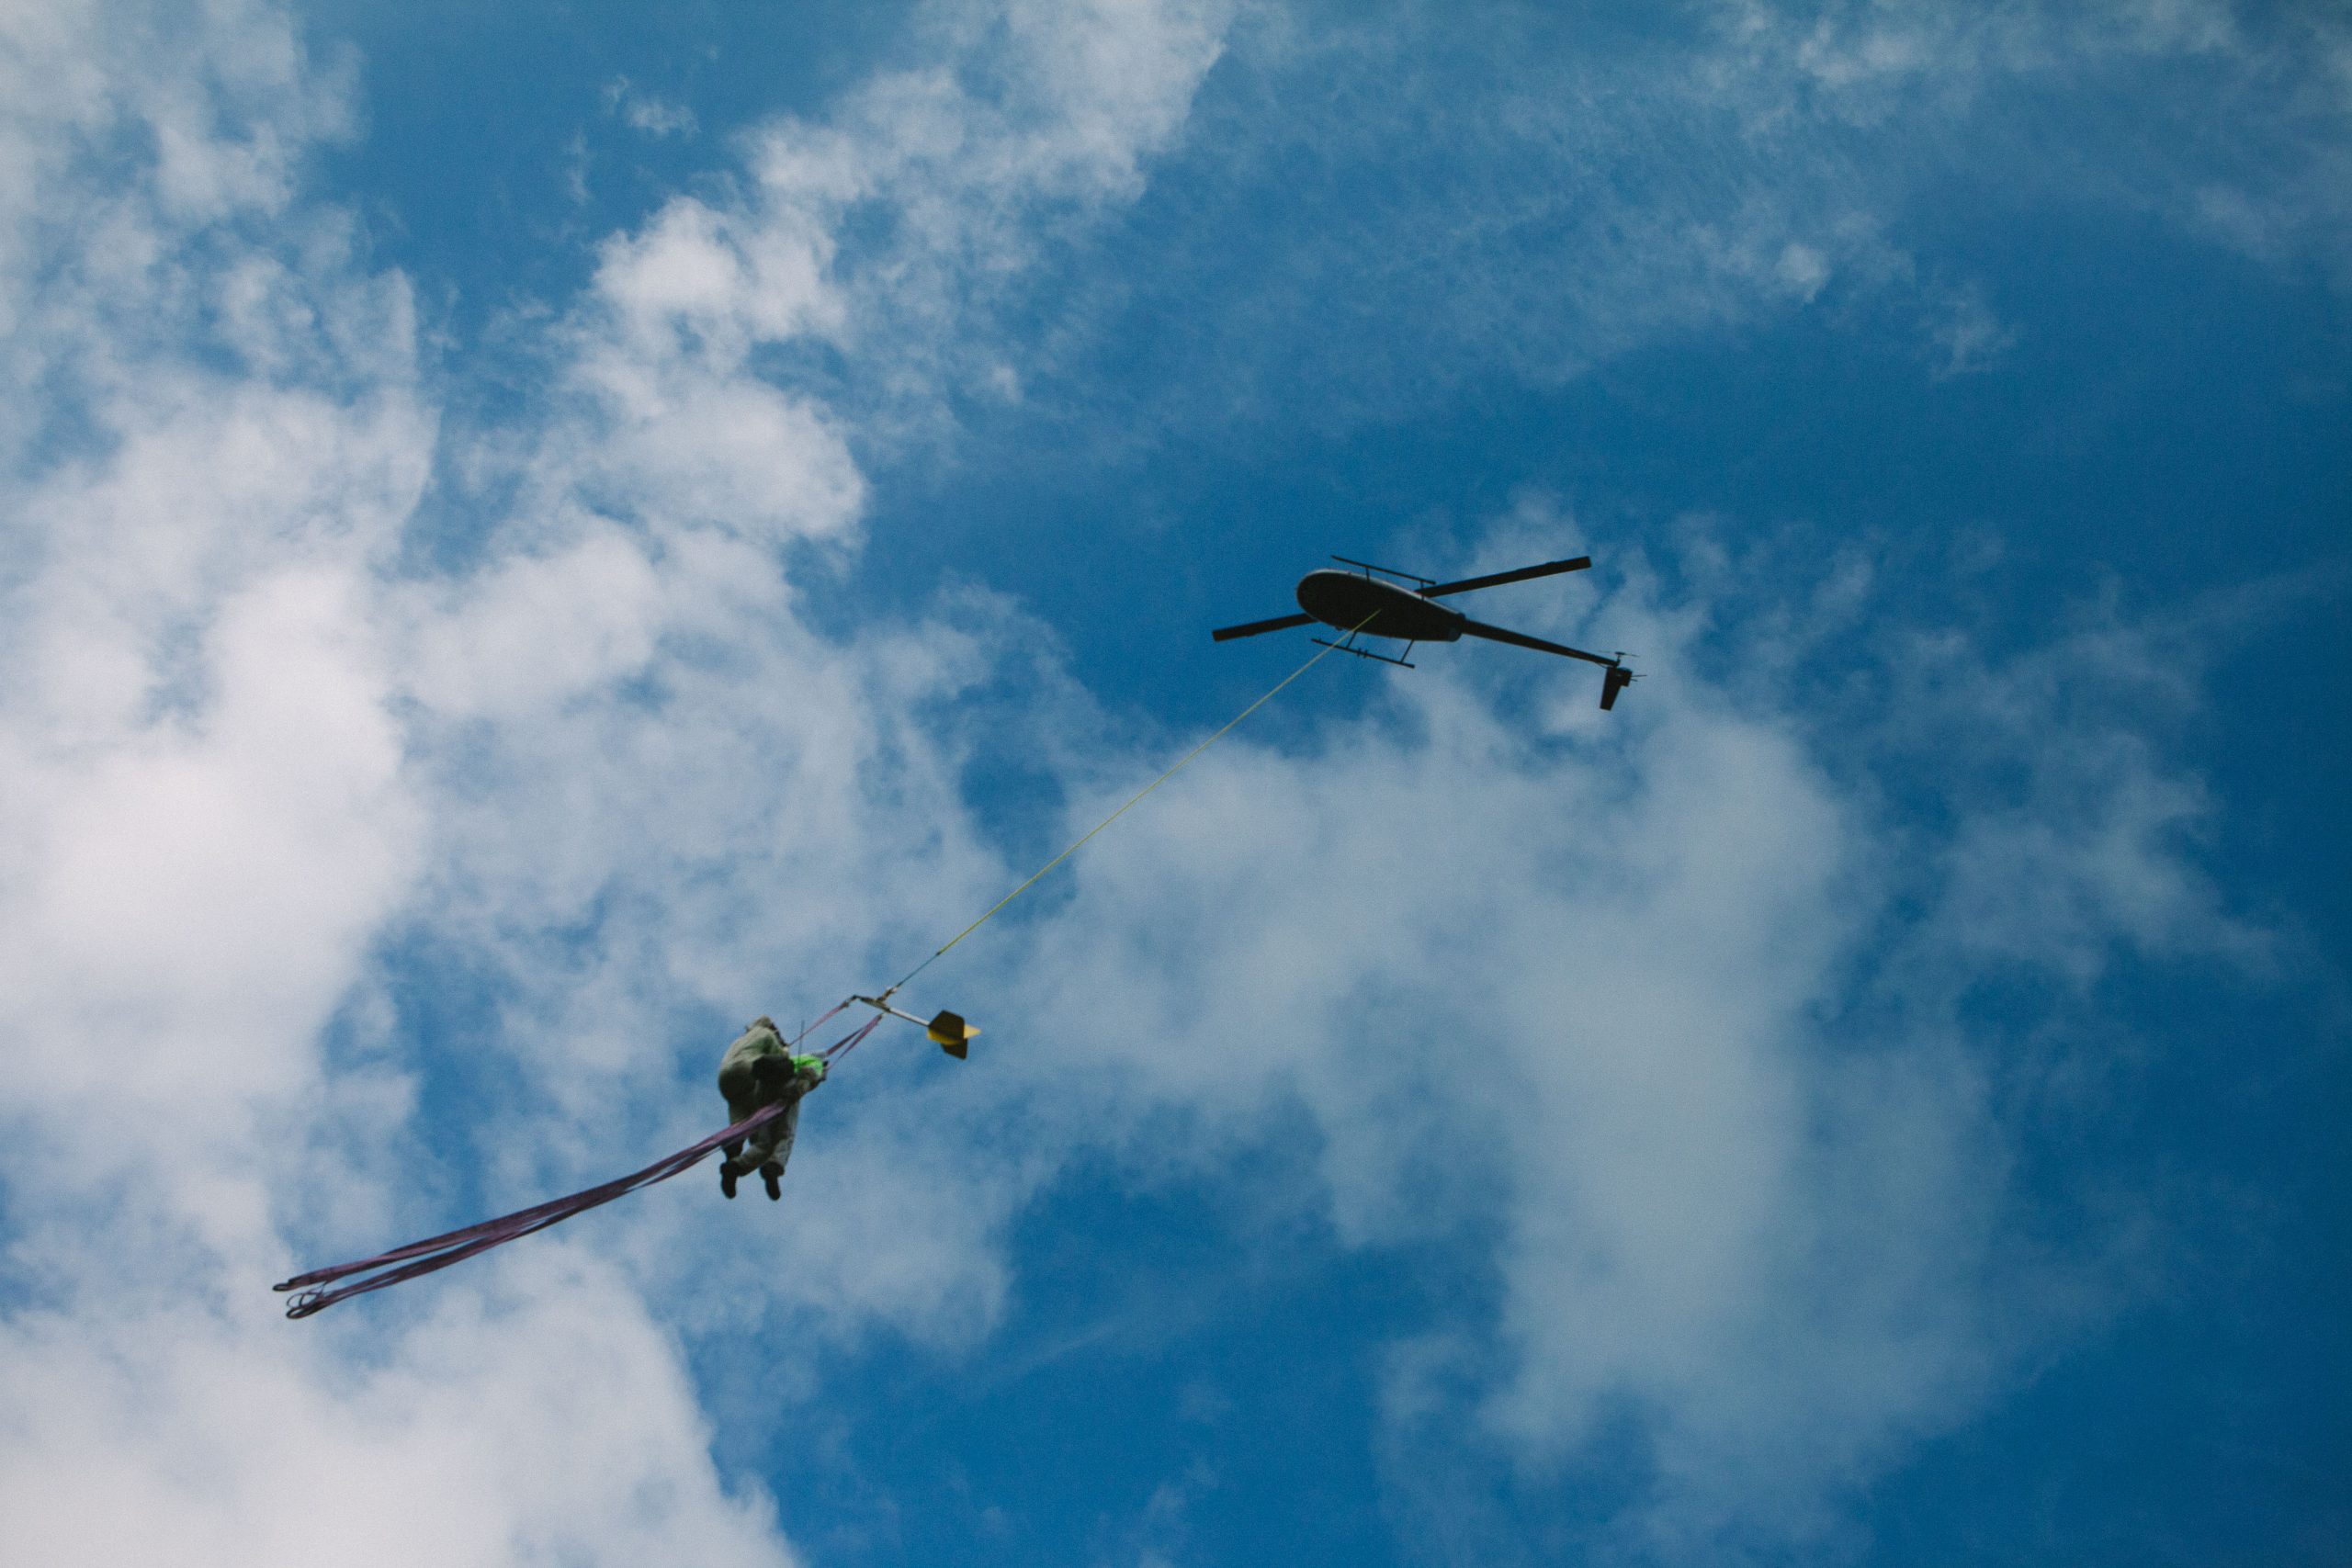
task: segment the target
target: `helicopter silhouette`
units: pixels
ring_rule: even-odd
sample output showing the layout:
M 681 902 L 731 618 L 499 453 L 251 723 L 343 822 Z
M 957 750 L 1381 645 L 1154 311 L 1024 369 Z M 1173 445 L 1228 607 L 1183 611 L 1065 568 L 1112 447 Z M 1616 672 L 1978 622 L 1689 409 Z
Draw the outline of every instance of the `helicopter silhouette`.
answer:
M 1355 571 L 1318 569 L 1300 579 L 1295 592 L 1303 612 L 1216 629 L 1213 640 L 1225 641 L 1318 623 L 1344 633 L 1337 643 L 1317 637 L 1317 644 L 1358 656 L 1414 669 L 1408 659 L 1357 646 L 1358 637 L 1376 637 L 1406 642 L 1405 654 L 1419 642 L 1453 642 L 1466 635 L 1601 665 L 1605 674 L 1600 706 L 1608 710 L 1637 674 L 1623 664 L 1623 652 L 1604 656 L 1480 622 L 1434 601 L 1438 598 L 1589 568 L 1589 557 L 1577 557 L 1446 583 L 1341 557 L 1331 557 Z

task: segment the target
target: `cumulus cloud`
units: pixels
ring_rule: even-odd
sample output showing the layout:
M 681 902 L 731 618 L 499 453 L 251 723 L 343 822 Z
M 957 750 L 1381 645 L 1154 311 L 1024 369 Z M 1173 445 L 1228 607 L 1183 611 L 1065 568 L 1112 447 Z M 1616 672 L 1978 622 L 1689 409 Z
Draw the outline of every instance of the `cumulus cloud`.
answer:
M 918 881 L 934 897 L 976 893 L 998 870 L 961 826 L 955 758 L 920 721 L 987 662 L 987 621 L 830 643 L 800 621 L 786 564 L 853 541 L 865 485 L 837 415 L 745 368 L 759 346 L 842 328 L 829 209 L 788 199 L 755 220 L 682 201 L 610 248 L 595 285 L 555 333 L 556 389 L 526 428 L 456 434 L 453 469 L 506 486 L 446 571 L 419 567 L 410 533 L 445 436 L 422 386 L 406 284 L 357 260 L 343 217 L 299 198 L 304 159 L 349 123 L 345 81 L 306 59 L 293 20 L 270 6 L 223 4 L 194 15 L 107 5 L 22 10 L 8 18 L 0 273 L 8 378 L 5 650 L 17 671 L 0 710 L 9 1201 L 6 1487 L 12 1538 L 187 1561 L 245 1561 L 273 1540 L 358 1561 L 785 1559 L 768 1504 L 728 1495 L 673 1342 L 620 1276 L 556 1247 L 449 1296 L 378 1341 L 289 1333 L 256 1284 L 288 1271 L 290 1235 L 342 1239 L 426 1219 L 439 1155 L 403 1122 L 433 1069 L 404 1037 L 394 951 L 422 931 L 493 987 L 508 1070 L 559 1089 L 516 1118 L 573 1112 L 485 1163 L 493 1193 L 611 1158 L 616 1086 L 672 1077 L 661 1041 L 684 1011 L 701 1031 L 789 969 L 839 973 Z M 995 198 L 1043 183 L 1068 203 L 1130 189 L 1135 148 L 1172 135 L 1186 82 L 1155 39 L 1214 48 L 1178 11 L 1029 8 L 1010 19 L 1016 41 L 1112 51 L 1132 69 L 1101 93 L 1011 51 L 1031 93 L 869 112 L 882 162 L 864 170 L 855 136 L 780 130 L 842 153 L 861 200 L 947 212 L 964 189 L 894 190 L 909 146 L 1025 102 L 1034 125 L 981 127 Z M 797 1236 L 844 1333 L 870 1321 L 985 1325 L 997 1295 L 987 1213 L 956 1232 L 900 1181 L 871 1179 Z M 734 1280 L 756 1317 L 768 1272 Z M 594 1410 L 579 1404 L 584 1363 L 600 1368 Z M 892 1134 L 883 1114 L 865 1141 L 878 1162 Z M 681 1103 L 655 1136 L 706 1119 Z
M 164 1303 L 118 1315 L 103 1329 L 63 1314 L 16 1313 L 0 1331 L 9 1370 L 0 1386 L 12 1416 L 0 1490 L 11 1520 L 12 1550 L 41 1562 L 91 1554 L 185 1563 L 248 1562 L 257 1554 L 309 1556 L 352 1563 L 650 1561 L 684 1552 L 762 1564 L 789 1563 L 770 1503 L 725 1492 L 708 1456 L 708 1430 L 669 1337 L 606 1269 L 571 1268 L 552 1250 L 526 1262 L 510 1296 L 443 1298 L 431 1314 L 360 1359 L 339 1335 L 290 1337 L 282 1320 L 204 1301 Z
M 1825 1529 L 1825 1506 L 1926 1434 L 1966 1417 L 2018 1357 L 2072 1321 L 2090 1279 L 2030 1264 L 1991 1088 L 2015 1039 L 1965 1005 L 1995 953 L 2085 987 L 2129 954 L 2240 963 L 2249 942 L 2170 835 L 2199 795 L 2089 697 L 2105 680 L 2159 681 L 2166 666 L 2153 648 L 2113 646 L 2104 670 L 2070 647 L 2004 669 L 1951 633 L 1940 674 L 1917 673 L 1917 650 L 1890 640 L 1870 666 L 1912 686 L 1867 729 L 1813 732 L 1785 676 L 1735 694 L 1707 679 L 1712 660 L 1754 668 L 1763 642 L 1846 636 L 1853 588 L 1824 592 L 1830 606 L 1708 626 L 1712 593 L 1681 594 L 1635 584 L 1534 626 L 1551 635 L 1644 647 L 1652 673 L 1603 728 L 1581 705 L 1534 734 L 1518 721 L 1540 680 L 1524 671 L 1417 671 L 1362 720 L 1328 728 L 1304 758 L 1231 745 L 1079 869 L 1073 908 L 1037 933 L 1022 972 L 1041 995 L 1022 1015 L 1067 1021 L 1037 1084 L 1098 1138 L 1115 1127 L 1159 1158 L 1209 1163 L 1308 1112 L 1334 1227 L 1359 1243 L 1496 1229 L 1491 1294 L 1399 1351 L 1388 1396 L 1402 1450 L 1459 1454 L 1486 1442 L 1544 1468 L 1579 1461 L 1635 1428 L 1644 1446 L 1616 1543 L 1681 1561 L 1747 1538 Z M 2023 795 L 1956 784 L 1947 830 L 1922 841 L 1843 771 L 1902 755 L 1911 727 L 1984 734 L 1974 763 L 2037 780 Z M 1582 543 L 1541 508 L 1512 522 L 1521 540 L 1464 570 Z M 1209 1147 L 1180 1156 L 1148 1131 L 1171 1109 Z

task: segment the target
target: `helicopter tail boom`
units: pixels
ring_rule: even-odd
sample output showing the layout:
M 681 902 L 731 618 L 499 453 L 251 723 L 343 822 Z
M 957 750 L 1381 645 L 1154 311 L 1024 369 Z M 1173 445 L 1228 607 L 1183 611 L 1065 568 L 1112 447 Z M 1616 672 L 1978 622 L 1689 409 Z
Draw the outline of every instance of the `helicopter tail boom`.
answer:
M 1617 660 L 1471 620 L 1465 617 L 1459 627 L 1463 634 L 1532 649 L 1577 659 L 1614 670 L 1622 667 Z

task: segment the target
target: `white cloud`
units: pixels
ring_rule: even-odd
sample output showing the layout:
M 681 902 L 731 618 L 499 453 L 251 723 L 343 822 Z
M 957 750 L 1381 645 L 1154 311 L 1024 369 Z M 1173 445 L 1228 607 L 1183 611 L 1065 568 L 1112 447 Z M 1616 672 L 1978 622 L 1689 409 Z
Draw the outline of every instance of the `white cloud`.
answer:
M 942 90 L 900 119 L 886 85 L 850 133 L 787 128 L 768 140 L 842 160 L 854 193 L 797 186 L 773 205 L 720 211 L 684 199 L 608 249 L 595 286 L 556 333 L 557 390 L 528 427 L 459 434 L 454 467 L 514 496 L 450 574 L 418 573 L 404 540 L 442 435 L 422 392 L 405 283 L 356 263 L 341 218 L 296 198 L 303 159 L 349 119 L 341 83 L 305 62 L 294 24 L 273 8 L 220 5 L 196 17 L 121 6 L 19 10 L 6 23 L 0 292 L 7 375 L 4 648 L 17 676 L 0 704 L 0 924 L 12 1286 L 0 1395 L 0 1499 L 15 1544 L 188 1562 L 244 1562 L 276 1543 L 350 1562 L 786 1560 L 770 1506 L 728 1495 L 674 1343 L 614 1271 L 556 1241 L 417 1303 L 424 1317 L 289 1328 L 260 1285 L 290 1270 L 289 1236 L 376 1235 L 424 1218 L 435 1167 L 405 1125 L 421 1065 L 392 1027 L 377 949 L 420 926 L 505 981 L 515 1099 L 485 1179 L 496 1191 L 607 1167 L 622 1140 L 703 1131 L 711 1094 L 635 1125 L 617 1089 L 673 1082 L 659 1042 L 797 973 L 828 988 L 913 900 L 967 902 L 1001 874 L 961 824 L 956 757 L 920 718 L 994 663 L 990 614 L 834 644 L 802 624 L 784 562 L 853 543 L 865 487 L 837 414 L 745 371 L 752 350 L 853 321 L 832 271 L 839 198 L 867 199 L 1012 246 L 1033 186 L 1068 211 L 1133 190 L 1137 150 L 1170 137 L 1214 29 L 1181 8 L 1023 8 L 1002 57 L 1028 84 L 997 101 Z M 907 1173 L 920 1128 L 879 1106 L 853 1146 L 797 1186 L 831 1201 L 793 1229 L 797 1305 L 854 1336 L 881 1322 L 952 1342 L 986 1328 L 1004 1293 L 992 1239 L 1017 1192 L 951 1211 Z M 613 1234 L 641 1265 L 673 1248 L 714 1264 L 711 1327 L 775 1311 L 773 1269 L 718 1247 L 709 1223 L 674 1241 L 644 1225 Z M 1062 81 L 1048 53 L 1069 47 L 1126 67 L 1106 90 Z M 884 276 L 851 291 L 870 310 L 894 298 Z M 931 284 L 956 268 L 914 244 Z
M 259 1557 L 310 1557 L 348 1564 L 700 1561 L 788 1564 L 769 1503 L 728 1495 L 714 1471 L 707 1431 L 670 1337 L 605 1269 L 572 1269 L 560 1246 L 525 1262 L 513 1294 L 486 1300 L 472 1289 L 442 1293 L 429 1315 L 370 1347 L 339 1333 L 293 1329 L 241 1290 L 242 1310 L 209 1298 L 119 1311 L 107 1326 L 40 1313 L 14 1314 L 0 1328 L 0 1393 L 11 1414 L 0 1488 L 14 1551 L 29 1562 L 90 1557 L 178 1563 L 242 1562 Z
M 2068 649 L 2001 671 L 1954 640 L 1943 649 L 1965 691 L 1911 696 L 1896 727 L 1836 738 L 1840 751 L 1903 747 L 1910 722 L 1944 738 L 1981 724 L 1980 704 L 2008 709 L 1975 755 L 1987 769 L 2026 763 L 2054 784 L 2019 803 L 1956 786 L 1951 838 L 1926 843 L 1822 769 L 1783 685 L 1729 705 L 1702 674 L 1690 605 L 1650 605 L 1638 589 L 1547 629 L 1640 644 L 1653 673 L 1601 728 L 1541 739 L 1505 716 L 1554 682 L 1593 683 L 1440 649 L 1374 716 L 1289 759 L 1232 743 L 1078 869 L 1076 905 L 1039 933 L 1023 970 L 1045 989 L 1020 1015 L 1056 1021 L 1057 1054 L 1038 1059 L 1037 1097 L 1076 1097 L 1073 1136 L 1145 1140 L 1153 1107 L 1183 1109 L 1213 1168 L 1234 1140 L 1269 1134 L 1287 1104 L 1309 1111 L 1340 1234 L 1366 1242 L 1448 1234 L 1491 1206 L 1498 1292 L 1402 1363 L 1391 1401 L 1413 1444 L 1458 1448 L 1475 1432 L 1545 1467 L 1572 1461 L 1629 1418 L 1644 1432 L 1652 1469 L 1627 1524 L 1671 1560 L 1707 1555 L 1723 1536 L 1818 1529 L 1828 1500 L 1977 1407 L 2018 1353 L 2070 1321 L 2081 1283 L 2063 1270 L 2036 1278 L 2007 1236 L 2021 1217 L 1986 1089 L 2007 1045 L 1958 1005 L 1996 946 L 2087 987 L 2120 952 L 2237 962 L 2247 940 L 2165 831 L 2193 788 L 2117 733 L 2086 730 Z M 2164 666 L 2144 648 L 2117 661 L 2153 676 Z M 2043 858 L 2012 852 L 2026 821 Z
M 689 107 L 662 99 L 639 89 L 623 75 L 607 84 L 602 96 L 606 115 L 616 115 L 631 129 L 659 139 L 679 134 L 691 139 L 698 131 L 698 119 Z

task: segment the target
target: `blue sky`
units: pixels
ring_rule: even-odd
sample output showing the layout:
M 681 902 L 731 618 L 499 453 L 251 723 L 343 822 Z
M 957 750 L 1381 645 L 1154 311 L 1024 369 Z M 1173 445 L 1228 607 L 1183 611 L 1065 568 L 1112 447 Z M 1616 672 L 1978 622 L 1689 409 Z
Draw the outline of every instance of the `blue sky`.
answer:
M 0 1510 L 37 1551 L 241 1563 L 280 1546 L 336 1562 L 1216 1563 L 2336 1562 L 2351 1549 L 2347 1192 L 2346 524 L 2352 493 L 2352 30 L 2321 6 L 1313 6 L 1198 0 L 1010 0 L 1005 5 L 303 6 L 60 6 L 0 26 L 0 483 L 6 485 L 0 1117 Z M 1213 646 L 1334 552 L 1447 577 L 1589 551 L 1594 571 L 1487 595 L 1491 619 L 1635 657 L 1648 677 L 1604 716 L 1590 671 L 1487 645 L 1428 649 L 1415 671 L 1329 660 L 917 985 L 989 1031 L 967 1065 L 882 1034 L 809 1104 L 784 1205 L 721 1203 L 701 1171 L 474 1265 L 288 1325 L 268 1280 L 614 1175 L 710 1129 L 716 1055 L 752 1014 L 805 1017 L 910 964 L 1307 655 L 1303 634 Z

